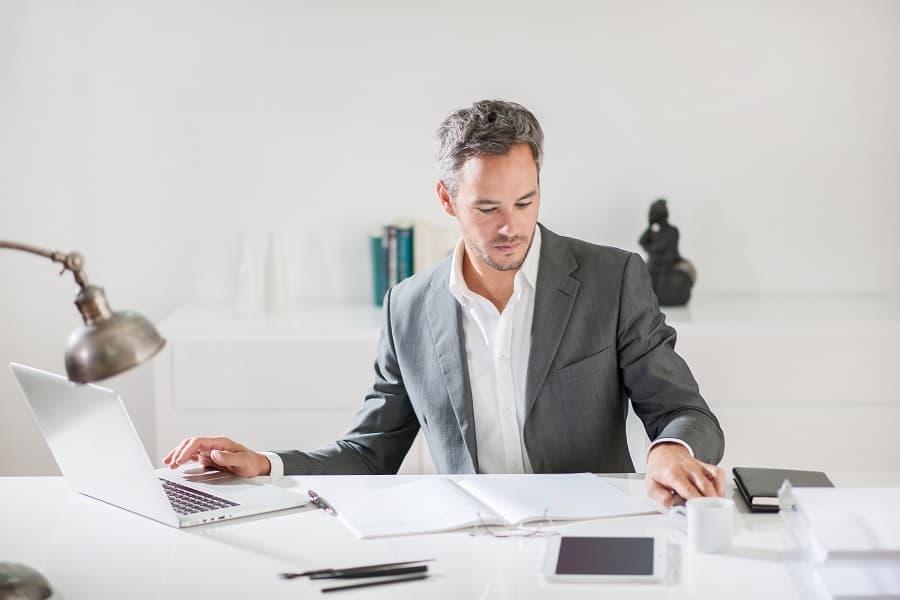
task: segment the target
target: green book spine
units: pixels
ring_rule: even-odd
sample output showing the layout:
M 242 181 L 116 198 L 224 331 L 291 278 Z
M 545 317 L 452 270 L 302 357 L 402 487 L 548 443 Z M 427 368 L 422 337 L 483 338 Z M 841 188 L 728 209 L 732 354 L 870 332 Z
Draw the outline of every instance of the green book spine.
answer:
M 397 278 L 399 282 L 413 274 L 413 228 L 411 224 L 398 224 L 396 229 L 397 243 Z
M 373 295 L 375 306 L 382 306 L 383 300 L 387 287 L 386 283 L 385 262 L 383 239 L 380 230 L 371 234 L 370 238 L 371 260 L 373 279 Z

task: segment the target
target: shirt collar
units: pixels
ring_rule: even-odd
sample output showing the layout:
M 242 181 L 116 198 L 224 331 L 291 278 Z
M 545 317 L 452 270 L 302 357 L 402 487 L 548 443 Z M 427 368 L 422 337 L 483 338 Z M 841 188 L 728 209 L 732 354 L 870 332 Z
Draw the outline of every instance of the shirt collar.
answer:
M 454 250 L 449 277 L 449 290 L 459 303 L 465 306 L 469 303 L 480 297 L 470 290 L 463 276 L 462 267 L 465 250 L 464 240 L 460 237 Z M 516 274 L 515 288 L 519 288 L 522 282 L 528 283 L 532 289 L 536 288 L 541 246 L 541 233 L 540 226 L 536 224 L 531 245 L 525 259 Z

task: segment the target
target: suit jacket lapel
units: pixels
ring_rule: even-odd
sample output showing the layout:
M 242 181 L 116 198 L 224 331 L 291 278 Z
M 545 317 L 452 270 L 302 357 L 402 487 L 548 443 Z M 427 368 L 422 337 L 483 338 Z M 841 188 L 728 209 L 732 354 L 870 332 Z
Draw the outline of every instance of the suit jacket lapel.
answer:
M 526 419 L 530 412 L 549 371 L 550 366 L 556 355 L 569 319 L 580 284 L 571 274 L 578 266 L 576 258 L 559 236 L 541 226 L 542 237 L 540 260 L 535 292 L 535 301 L 532 325 L 532 336 L 526 384 Z
M 473 472 L 477 472 L 477 449 L 476 445 L 473 402 L 469 380 L 466 355 L 463 339 L 460 305 L 449 291 L 449 276 L 450 260 L 436 273 L 431 283 L 431 291 L 424 303 L 441 370 L 451 404 L 472 462 Z

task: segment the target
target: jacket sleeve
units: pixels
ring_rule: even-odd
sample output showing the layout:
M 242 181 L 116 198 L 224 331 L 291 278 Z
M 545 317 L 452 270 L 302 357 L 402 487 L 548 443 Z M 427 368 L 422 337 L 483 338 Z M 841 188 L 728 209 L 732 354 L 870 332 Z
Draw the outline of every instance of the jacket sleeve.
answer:
M 651 440 L 662 438 L 676 438 L 688 443 L 698 459 L 713 464 L 720 462 L 724 452 L 724 436 L 718 421 L 699 392 L 699 387 L 685 361 L 675 351 L 676 331 L 666 323 L 651 285 L 646 266 L 638 255 L 632 254 L 627 261 L 623 273 L 617 332 L 617 342 L 621 375 L 636 414 L 642 421 Z
M 288 450 L 276 452 L 284 462 L 284 475 L 317 474 L 393 474 L 397 472 L 419 430 L 419 423 L 409 401 L 398 364 L 391 322 L 391 290 L 385 296 L 383 313 L 384 317 L 374 367 L 374 382 L 354 420 L 352 427 L 341 439 L 311 451 Z

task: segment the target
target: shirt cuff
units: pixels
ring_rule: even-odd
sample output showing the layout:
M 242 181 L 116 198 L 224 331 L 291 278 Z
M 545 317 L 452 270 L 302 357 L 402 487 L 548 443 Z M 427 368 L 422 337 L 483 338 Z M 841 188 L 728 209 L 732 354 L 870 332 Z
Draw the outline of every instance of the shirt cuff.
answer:
M 277 454 L 270 452 L 261 452 L 269 461 L 271 466 L 269 475 L 272 482 L 280 480 L 284 475 L 284 466 L 281 457 Z
M 676 438 L 659 438 L 651 443 L 648 449 L 647 454 L 648 456 L 653 447 L 659 444 L 664 443 L 676 443 L 686 448 L 690 454 L 693 459 L 695 456 L 694 452 L 690 445 L 684 441 Z M 274 464 L 273 466 L 273 472 L 274 470 Z

